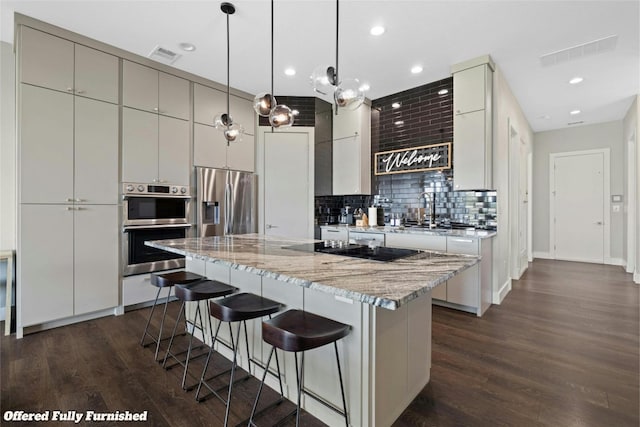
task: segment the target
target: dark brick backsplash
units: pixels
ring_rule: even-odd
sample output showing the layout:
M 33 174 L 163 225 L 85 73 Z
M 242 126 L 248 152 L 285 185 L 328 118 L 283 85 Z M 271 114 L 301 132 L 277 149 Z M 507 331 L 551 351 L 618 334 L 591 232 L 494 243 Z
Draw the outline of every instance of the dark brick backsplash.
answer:
M 293 110 L 298 110 L 299 114 L 295 116 L 293 126 L 302 126 L 311 127 L 315 126 L 316 98 L 314 97 L 302 97 L 282 96 L 276 95 L 275 97 L 278 104 L 282 104 L 286 105 Z M 259 117 L 259 126 L 269 126 L 268 117 Z

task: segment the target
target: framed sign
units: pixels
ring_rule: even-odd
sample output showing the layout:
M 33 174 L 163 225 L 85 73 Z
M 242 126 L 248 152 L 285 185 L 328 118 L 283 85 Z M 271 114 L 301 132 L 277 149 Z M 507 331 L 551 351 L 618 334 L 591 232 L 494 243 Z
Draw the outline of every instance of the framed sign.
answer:
M 375 153 L 375 175 L 384 175 L 402 173 L 451 169 L 451 142 L 443 143 L 397 150 L 395 150 Z

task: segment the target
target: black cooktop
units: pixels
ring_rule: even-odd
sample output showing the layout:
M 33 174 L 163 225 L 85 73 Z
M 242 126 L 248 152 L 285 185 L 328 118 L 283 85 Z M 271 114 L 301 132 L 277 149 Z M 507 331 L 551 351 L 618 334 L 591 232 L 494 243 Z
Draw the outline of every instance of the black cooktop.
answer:
M 405 257 L 417 254 L 420 251 L 408 249 L 381 247 L 372 248 L 362 245 L 352 244 L 342 247 L 336 247 L 326 246 L 323 242 L 286 246 L 282 248 L 308 252 L 317 252 L 365 259 L 388 262 Z

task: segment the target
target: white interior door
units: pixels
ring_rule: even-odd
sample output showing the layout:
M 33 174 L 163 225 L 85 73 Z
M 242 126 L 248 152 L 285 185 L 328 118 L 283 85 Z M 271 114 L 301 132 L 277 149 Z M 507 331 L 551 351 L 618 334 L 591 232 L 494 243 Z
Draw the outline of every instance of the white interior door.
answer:
M 552 167 L 551 194 L 553 239 L 551 240 L 552 250 L 556 259 L 587 262 L 604 263 L 605 253 L 605 220 L 605 156 L 603 152 L 583 152 L 552 156 Z
M 528 188 L 528 154 L 524 141 L 520 141 L 519 160 L 518 210 L 518 252 L 519 276 L 521 276 L 528 267 L 528 205 L 529 201 Z
M 312 217 L 312 203 L 310 203 L 310 192 L 313 192 L 313 183 L 309 179 L 309 134 L 292 132 L 268 132 L 264 132 L 264 196 L 265 212 L 264 216 L 265 234 L 277 236 L 299 238 L 313 238 L 313 226 L 310 221 Z

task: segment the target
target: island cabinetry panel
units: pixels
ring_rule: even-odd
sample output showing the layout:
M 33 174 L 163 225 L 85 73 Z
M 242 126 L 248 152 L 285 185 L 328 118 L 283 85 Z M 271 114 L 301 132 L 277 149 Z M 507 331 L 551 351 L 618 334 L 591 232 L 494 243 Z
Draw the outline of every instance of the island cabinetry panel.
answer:
M 386 233 L 386 246 L 389 247 L 404 248 L 422 250 L 428 250 L 445 252 L 447 249 L 447 240 L 446 236 L 439 236 L 416 234 L 392 233 Z
M 492 189 L 492 122 L 493 118 L 492 104 L 493 71 L 495 67 L 490 58 L 486 56 L 468 62 L 464 64 L 453 65 L 454 91 L 454 133 L 453 154 L 454 190 Z
M 119 270 L 118 259 L 119 250 L 117 220 L 117 205 L 88 205 L 80 207 L 57 205 L 35 205 L 22 204 L 21 209 L 20 234 L 21 255 L 19 262 L 21 293 L 21 328 L 118 306 L 118 274 Z M 100 264 L 95 263 L 95 259 L 100 259 Z M 101 242 L 96 246 L 95 241 Z
M 148 183 L 153 182 L 183 185 L 189 185 L 190 179 L 190 145 L 189 122 L 182 120 L 125 107 L 122 112 L 122 165 L 122 181 L 127 182 L 135 182 Z
M 123 105 L 129 107 L 162 115 L 178 118 L 184 120 L 190 120 L 190 82 L 185 79 L 139 64 L 123 59 Z
M 38 87 L 21 84 L 20 123 L 20 203 L 80 203 L 113 204 L 118 203 L 118 109 L 116 105 L 74 96 Z
M 25 26 L 20 26 L 19 57 L 21 82 L 117 104 L 119 89 L 119 58 L 101 51 L 54 36 Z
M 362 244 L 366 245 L 372 242 L 378 246 L 385 246 L 385 234 L 383 233 L 362 232 L 358 231 L 349 231 L 349 235 L 348 235 L 350 243 Z
M 347 241 L 349 238 L 349 232 L 347 228 L 343 226 L 341 228 L 340 226 L 332 227 L 323 226 L 321 229 L 321 239 L 326 240 L 334 240 Z

